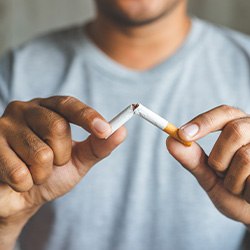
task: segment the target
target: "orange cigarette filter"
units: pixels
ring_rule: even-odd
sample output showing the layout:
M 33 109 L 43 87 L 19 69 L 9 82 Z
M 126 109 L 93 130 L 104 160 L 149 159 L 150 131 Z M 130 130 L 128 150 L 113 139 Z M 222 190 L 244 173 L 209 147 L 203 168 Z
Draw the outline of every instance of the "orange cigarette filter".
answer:
M 174 125 L 173 124 L 168 122 L 168 125 L 162 130 L 165 132 L 170 135 L 170 136 L 174 138 L 186 146 L 191 146 L 192 144 L 192 142 L 188 142 L 181 139 L 178 133 L 179 129 Z
M 181 139 L 178 133 L 179 129 L 171 123 L 166 120 L 157 114 L 152 111 L 141 104 L 137 104 L 135 105 L 134 106 L 134 113 L 138 115 L 157 127 L 159 128 L 186 146 L 191 146 L 192 144 L 192 142 L 185 141 Z

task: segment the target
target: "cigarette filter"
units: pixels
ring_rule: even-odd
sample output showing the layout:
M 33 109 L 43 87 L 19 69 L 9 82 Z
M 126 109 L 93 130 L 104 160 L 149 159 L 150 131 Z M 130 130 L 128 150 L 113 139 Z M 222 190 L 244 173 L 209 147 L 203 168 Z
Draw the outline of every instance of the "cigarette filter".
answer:
M 179 136 L 178 131 L 179 129 L 171 123 L 152 111 L 141 104 L 132 104 L 125 109 L 116 116 L 110 121 L 110 124 L 112 129 L 112 133 L 113 133 L 120 127 L 133 117 L 134 113 L 135 114 L 141 117 L 162 130 L 183 144 L 187 146 L 191 146 L 192 144 L 193 143 L 182 140 Z
M 137 108 L 133 112 L 149 122 L 155 126 L 159 128 L 183 144 L 187 146 L 191 146 L 192 144 L 193 143 L 182 140 L 179 136 L 178 131 L 179 129 L 171 123 L 166 120 L 157 114 L 147 108 L 141 104 L 138 104 Z

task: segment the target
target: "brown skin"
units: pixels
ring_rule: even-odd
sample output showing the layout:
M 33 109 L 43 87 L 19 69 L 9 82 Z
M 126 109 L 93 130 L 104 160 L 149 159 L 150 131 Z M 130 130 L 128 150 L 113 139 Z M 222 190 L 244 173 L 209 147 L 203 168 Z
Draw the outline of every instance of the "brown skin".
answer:
M 0 159 L 0 167 L 1 165 L 0 178 L 1 182 L 0 187 L 0 250 L 12 249 L 19 234 L 27 220 L 45 203 L 65 194 L 71 190 L 85 175 L 93 165 L 107 156 L 125 139 L 126 131 L 123 127 L 105 141 L 104 139 L 110 132 L 110 127 L 107 123 L 107 130 L 101 132 L 95 129 L 96 119 L 105 121 L 103 117 L 94 110 L 72 97 L 53 97 L 46 99 L 37 99 L 27 102 L 14 102 L 9 104 L 0 120 L 0 140 L 1 144 Z M 92 133 L 85 141 L 79 142 L 72 141 L 70 131 L 69 122 L 77 125 Z
M 195 176 L 202 187 L 207 193 L 210 198 L 219 211 L 228 217 L 248 225 L 249 229 L 250 221 L 250 143 L 248 136 L 248 132 L 250 128 L 250 119 L 247 114 L 240 110 L 229 106 L 223 105 L 201 114 L 182 127 L 179 133 L 182 139 L 189 141 L 197 140 L 215 131 L 222 131 L 210 154 L 206 155 L 202 149 L 196 142 L 190 147 L 186 147 L 171 138 L 167 139 L 167 146 L 170 153 L 188 170 Z M 196 124 L 199 128 L 198 132 L 192 137 L 186 135 L 185 130 L 187 126 Z
M 22 228 L 29 219 L 44 203 L 52 200 L 70 191 L 84 176 L 94 164 L 111 153 L 113 149 L 125 139 L 125 131 L 123 127 L 107 140 L 103 140 L 109 132 L 99 133 L 93 128 L 93 120 L 97 117 L 104 120 L 97 112 L 77 100 L 66 97 L 62 98 L 53 97 L 48 99 L 38 99 L 27 102 L 14 102 L 7 107 L 3 116 L 0 120 L 0 141 L 1 145 L 0 158 L 0 179 L 1 183 L 0 190 L 0 250 L 12 249 Z M 180 46 L 189 30 L 190 23 L 185 12 L 185 1 L 177 0 L 146 1 L 142 0 L 133 1 L 129 0 L 102 0 L 99 5 L 96 18 L 93 22 L 89 24 L 87 29 L 91 37 L 103 51 L 115 60 L 131 68 L 143 70 L 152 67 L 172 54 Z M 91 136 L 83 142 L 73 142 L 70 135 L 69 122 L 79 125 L 91 132 Z M 100 7 L 101 3 L 111 6 L 116 16 L 122 16 L 124 23 L 111 17 Z
M 100 114 L 74 98 L 64 97 L 53 97 L 45 99 L 37 99 L 26 102 L 16 102 L 9 104 L 0 120 L 0 218 L 0 250 L 7 250 L 12 249 L 18 236 L 26 222 L 43 204 L 67 193 L 81 180 L 93 165 L 108 155 L 125 139 L 126 133 L 123 127 L 107 140 L 103 140 L 110 132 L 110 128 L 106 123 L 106 130 L 102 132 L 95 130 L 93 123 L 97 118 L 104 121 Z M 190 21 L 186 13 L 186 0 L 97 0 L 98 11 L 96 19 L 88 25 L 87 30 L 93 41 L 110 57 L 127 67 L 137 70 L 145 70 L 153 67 L 173 54 L 183 43 L 190 28 Z M 199 125 L 200 131 L 194 138 L 188 138 L 182 129 L 179 135 L 185 140 L 196 140 L 216 130 L 223 131 L 210 155 L 206 156 L 202 149 L 195 143 L 190 147 L 186 147 L 171 138 L 166 142 L 170 152 L 184 167 L 194 174 L 217 208 L 225 215 L 246 224 L 250 224 L 250 172 L 249 141 L 245 131 L 249 131 L 250 120 L 244 112 L 230 107 L 222 106 L 196 117 L 191 123 Z M 74 142 L 71 138 L 69 123 L 78 125 L 89 131 L 91 135 L 83 142 Z M 223 178 L 218 177 L 218 170 L 225 173 Z
M 170 56 L 181 46 L 189 31 L 190 27 L 190 20 L 186 13 L 186 1 L 182 0 L 97 0 L 98 14 L 96 19 L 88 25 L 87 30 L 89 35 L 92 39 L 107 55 L 126 67 L 142 71 L 152 68 Z M 117 18 L 117 16 L 122 16 L 124 19 Z M 115 13 L 110 16 L 110 12 Z M 143 22 L 147 24 L 142 25 Z M 108 10 L 106 6 L 109 6 Z

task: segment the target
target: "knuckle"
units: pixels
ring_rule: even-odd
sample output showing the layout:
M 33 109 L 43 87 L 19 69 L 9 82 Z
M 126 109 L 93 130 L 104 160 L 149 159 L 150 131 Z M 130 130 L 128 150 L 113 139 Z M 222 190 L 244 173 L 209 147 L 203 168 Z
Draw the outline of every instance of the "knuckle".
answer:
M 30 100 L 29 103 L 34 103 L 39 104 L 39 102 L 43 99 L 41 98 L 34 98 Z
M 91 108 L 87 106 L 83 107 L 83 108 L 79 110 L 79 117 L 83 120 L 88 120 L 96 115 L 96 112 Z
M 14 101 L 10 102 L 7 106 L 5 111 L 8 112 L 15 112 L 17 111 L 23 106 L 24 102 L 18 101 Z
M 29 131 L 25 129 L 24 129 L 20 131 L 18 136 L 20 140 L 22 140 L 25 147 L 28 148 L 37 148 L 38 146 L 38 141 L 36 137 Z
M 228 118 L 232 118 L 232 119 L 236 117 L 237 116 L 238 118 L 239 114 L 241 117 L 242 115 L 244 116 L 246 115 L 245 112 L 240 109 L 236 108 L 232 106 L 226 105 L 221 105 L 220 107 L 228 117 Z
M 223 104 L 219 106 L 219 108 L 224 110 L 225 112 L 229 111 L 230 112 L 233 107 L 229 105 Z
M 221 105 L 219 108 L 230 118 L 232 118 L 236 115 L 235 114 L 236 109 L 231 106 L 227 105 L 223 104 L 225 105 Z
M 58 102 L 59 106 L 63 106 L 62 107 L 69 103 L 73 103 L 77 101 L 78 100 L 74 97 L 70 96 L 61 96 L 60 98 L 59 96 Z
M 225 128 L 225 132 L 226 132 L 228 136 L 232 136 L 235 137 L 235 140 L 238 140 L 243 137 L 246 131 L 245 126 L 243 123 L 237 120 L 235 120 L 233 121 L 228 123 Z
M 51 149 L 43 143 L 31 133 L 29 131 L 25 131 L 25 130 L 20 132 L 20 138 L 23 142 L 24 147 L 29 151 L 27 161 L 30 163 L 34 162 L 40 164 L 49 164 L 52 160 L 53 162 L 53 153 L 52 149 Z
M 16 185 L 21 184 L 27 182 L 27 181 L 29 177 L 29 170 L 26 168 L 22 166 L 21 167 L 18 163 L 18 166 L 16 166 L 12 167 L 12 169 L 9 173 L 9 179 L 12 184 Z
M 50 164 L 51 164 L 52 161 L 53 163 L 53 152 L 50 148 L 46 147 L 44 148 L 38 149 L 34 154 L 34 158 L 35 162 L 36 162 L 43 165 Z
M 248 167 L 250 160 L 250 149 L 247 147 L 241 147 L 243 148 L 239 149 L 235 156 L 236 157 L 236 161 L 241 164 L 238 165 L 242 168 L 244 168 Z
M 11 101 L 7 106 L 7 108 L 15 108 L 16 106 L 20 106 L 22 102 L 20 101 Z
M 62 118 L 63 119 L 58 118 L 60 119 L 55 119 L 55 120 L 51 122 L 50 127 L 50 131 L 52 134 L 60 137 L 63 136 L 68 133 L 70 128 L 68 123 Z
M 0 130 L 3 131 L 11 127 L 12 126 L 13 126 L 10 120 L 6 117 L 1 117 L 0 120 Z
M 39 185 L 44 183 L 49 177 L 51 173 L 52 169 L 49 169 L 49 168 L 45 170 L 44 169 L 37 174 L 33 174 L 32 172 L 33 182 L 37 185 Z
M 224 166 L 222 162 L 218 160 L 213 157 L 209 157 L 208 159 L 208 163 L 210 167 L 211 167 L 215 170 L 218 171 L 222 171 L 224 170 Z
M 203 125 L 203 126 L 208 127 L 213 127 L 213 126 L 215 123 L 215 117 L 213 115 L 206 113 L 199 115 L 198 119 L 200 120 Z

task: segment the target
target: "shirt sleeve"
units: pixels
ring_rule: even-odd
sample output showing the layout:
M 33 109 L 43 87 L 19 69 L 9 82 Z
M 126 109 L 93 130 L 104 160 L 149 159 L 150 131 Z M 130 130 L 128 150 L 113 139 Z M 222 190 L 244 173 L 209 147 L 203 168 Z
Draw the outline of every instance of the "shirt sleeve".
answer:
M 5 54 L 0 60 L 0 115 L 2 115 L 2 114 L 5 109 L 5 108 L 9 102 L 10 98 L 11 81 L 12 75 L 11 77 L 12 65 L 12 54 L 10 53 Z

